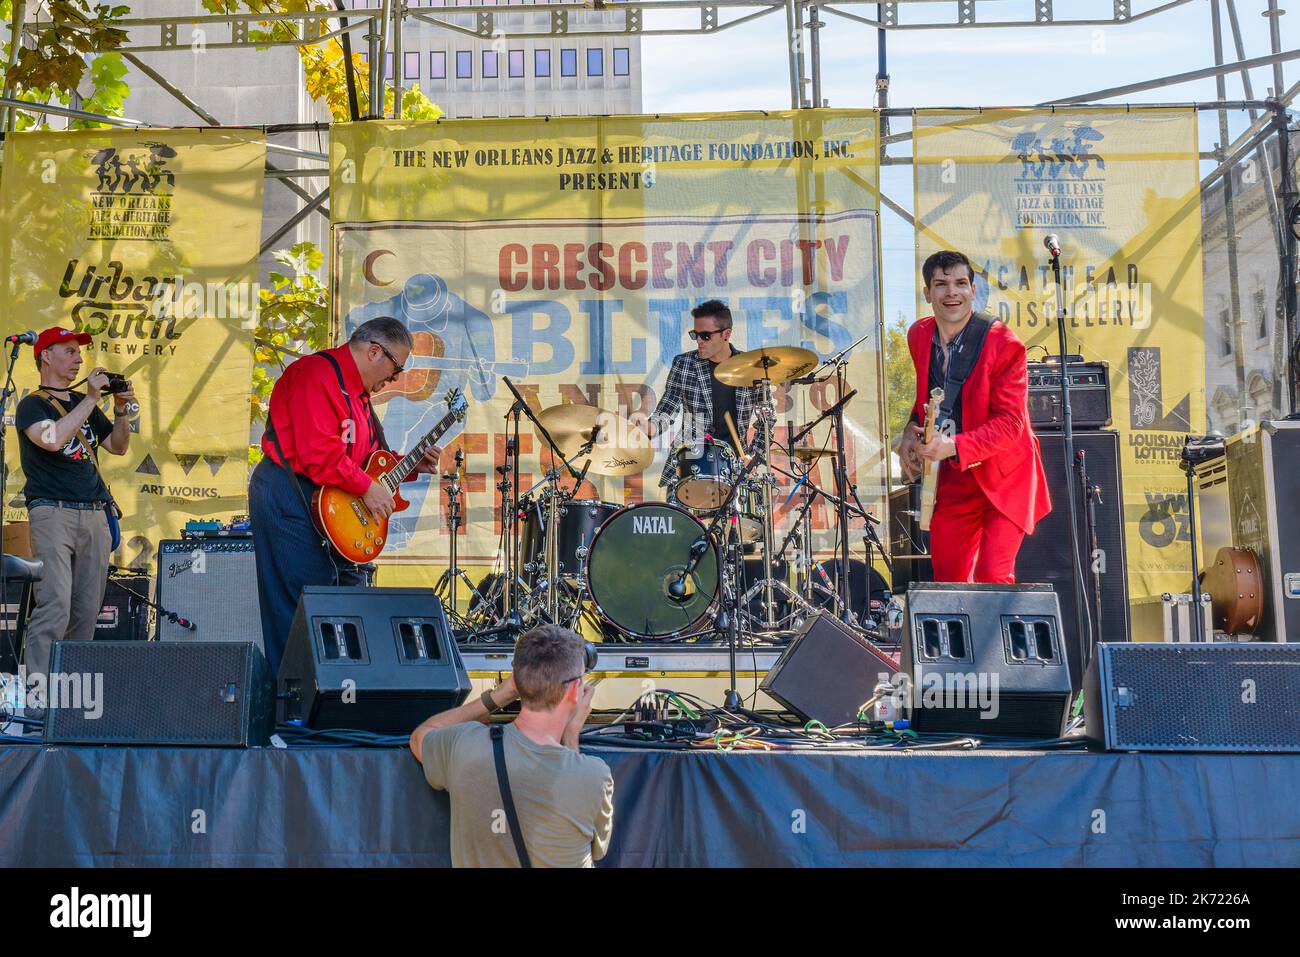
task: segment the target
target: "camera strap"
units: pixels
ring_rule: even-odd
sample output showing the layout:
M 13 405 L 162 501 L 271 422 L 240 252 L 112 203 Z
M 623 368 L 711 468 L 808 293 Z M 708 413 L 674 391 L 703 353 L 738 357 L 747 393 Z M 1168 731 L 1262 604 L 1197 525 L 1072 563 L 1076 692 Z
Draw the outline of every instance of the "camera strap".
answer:
M 494 724 L 488 729 L 491 738 L 497 779 L 503 802 L 504 809 L 521 868 L 531 869 L 531 862 L 523 838 L 510 786 L 505 759 L 503 737 L 505 724 Z

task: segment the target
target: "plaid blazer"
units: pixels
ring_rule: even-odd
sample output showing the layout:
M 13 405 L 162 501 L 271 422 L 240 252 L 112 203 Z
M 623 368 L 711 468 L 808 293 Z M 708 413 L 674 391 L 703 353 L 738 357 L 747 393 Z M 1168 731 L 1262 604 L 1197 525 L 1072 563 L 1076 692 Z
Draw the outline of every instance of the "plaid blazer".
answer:
M 676 471 L 674 453 L 683 446 L 694 446 L 701 443 L 713 416 L 711 377 L 713 363 L 701 357 L 693 350 L 678 355 L 673 359 L 663 393 L 652 416 L 657 430 L 661 430 L 680 413 L 688 413 L 681 435 L 668 456 L 658 485 L 666 486 L 674 479 Z M 762 387 L 743 387 L 737 389 L 737 430 L 743 441 L 762 396 Z M 732 346 L 732 356 L 740 351 Z M 720 436 L 729 443 L 730 436 Z

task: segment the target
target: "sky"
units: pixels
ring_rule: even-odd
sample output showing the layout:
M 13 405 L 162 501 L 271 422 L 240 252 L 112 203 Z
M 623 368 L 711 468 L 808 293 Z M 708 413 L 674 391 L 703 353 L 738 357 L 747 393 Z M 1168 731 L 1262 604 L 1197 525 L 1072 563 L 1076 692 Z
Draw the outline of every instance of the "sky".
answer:
M 1211 0 L 1188 0 L 1183 5 L 1136 22 L 1098 27 L 959 28 L 887 32 L 890 107 L 1022 106 L 1212 66 Z M 654 113 L 790 108 L 784 13 L 779 10 L 754 22 L 706 36 L 648 37 L 642 39 L 643 111 Z M 822 94 L 832 108 L 873 107 L 877 54 L 876 29 L 822 12 Z M 910 320 L 915 309 L 913 228 L 893 212 L 882 209 L 883 313 L 889 323 L 901 312 Z M 1238 0 L 1236 7 L 1247 59 L 1270 51 L 1266 0 Z M 1217 99 L 1213 77 L 1105 101 L 1109 103 L 1185 103 Z M 912 209 L 912 167 L 889 166 L 882 169 L 882 191 L 905 209 Z M 979 0 L 975 16 L 986 21 L 1027 16 L 1033 8 L 1031 0 Z M 1112 10 L 1112 0 L 1054 0 L 1056 18 L 1106 15 Z M 901 4 L 903 22 L 955 17 L 955 3 Z M 1300 7 L 1280 18 L 1282 50 L 1300 48 Z M 1217 112 L 1204 112 L 1199 125 L 1202 151 L 1213 149 L 1219 137 Z M 646 15 L 645 29 L 698 24 L 698 15 Z M 1251 71 L 1254 99 L 1266 98 L 1273 83 L 1271 67 Z M 1226 6 L 1222 9 L 1225 62 L 1236 61 Z M 1249 118 L 1242 112 L 1229 114 L 1229 139 L 1247 127 Z M 1300 81 L 1299 60 L 1283 64 L 1284 86 Z M 1245 97 L 1238 74 L 1227 77 L 1227 99 Z M 875 5 L 855 4 L 841 8 L 860 15 L 874 15 Z M 1151 0 L 1134 0 L 1134 15 L 1161 5 Z M 724 21 L 753 11 L 721 9 Z M 894 133 L 911 125 L 895 120 Z M 890 150 L 890 155 L 907 155 L 911 149 Z M 1205 161 L 1203 175 L 1215 164 Z

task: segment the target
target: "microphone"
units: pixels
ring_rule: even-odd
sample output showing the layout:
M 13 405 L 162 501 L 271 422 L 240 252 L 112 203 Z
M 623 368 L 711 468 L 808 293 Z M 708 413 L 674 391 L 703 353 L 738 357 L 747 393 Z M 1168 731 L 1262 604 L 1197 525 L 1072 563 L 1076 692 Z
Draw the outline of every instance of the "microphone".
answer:
M 7 336 L 5 341 L 9 343 L 35 344 L 37 340 L 37 334 L 33 331 L 28 331 L 23 333 Z
M 684 575 L 679 577 L 670 582 L 668 588 L 668 593 L 671 598 L 676 599 L 684 599 L 686 592 L 686 588 Z
M 183 628 L 193 631 L 197 631 L 197 625 L 192 621 L 174 614 L 169 616 L 174 623 Z
M 1043 240 L 1043 245 L 1050 253 L 1053 258 L 1058 258 L 1060 255 L 1059 235 L 1053 233 L 1045 236 Z

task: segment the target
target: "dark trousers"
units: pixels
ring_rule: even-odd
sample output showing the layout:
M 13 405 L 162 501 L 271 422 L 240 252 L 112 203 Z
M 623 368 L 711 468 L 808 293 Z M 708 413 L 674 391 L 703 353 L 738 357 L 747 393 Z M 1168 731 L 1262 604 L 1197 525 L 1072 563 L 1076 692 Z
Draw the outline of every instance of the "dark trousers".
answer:
M 332 551 L 316 528 L 304 501 L 310 502 L 313 486 L 307 479 L 293 474 L 264 458 L 254 469 L 249 488 L 250 521 L 254 537 L 263 640 L 266 655 L 272 674 L 277 673 L 286 645 L 293 618 L 303 587 L 307 585 L 357 586 L 366 584 L 365 572 Z

